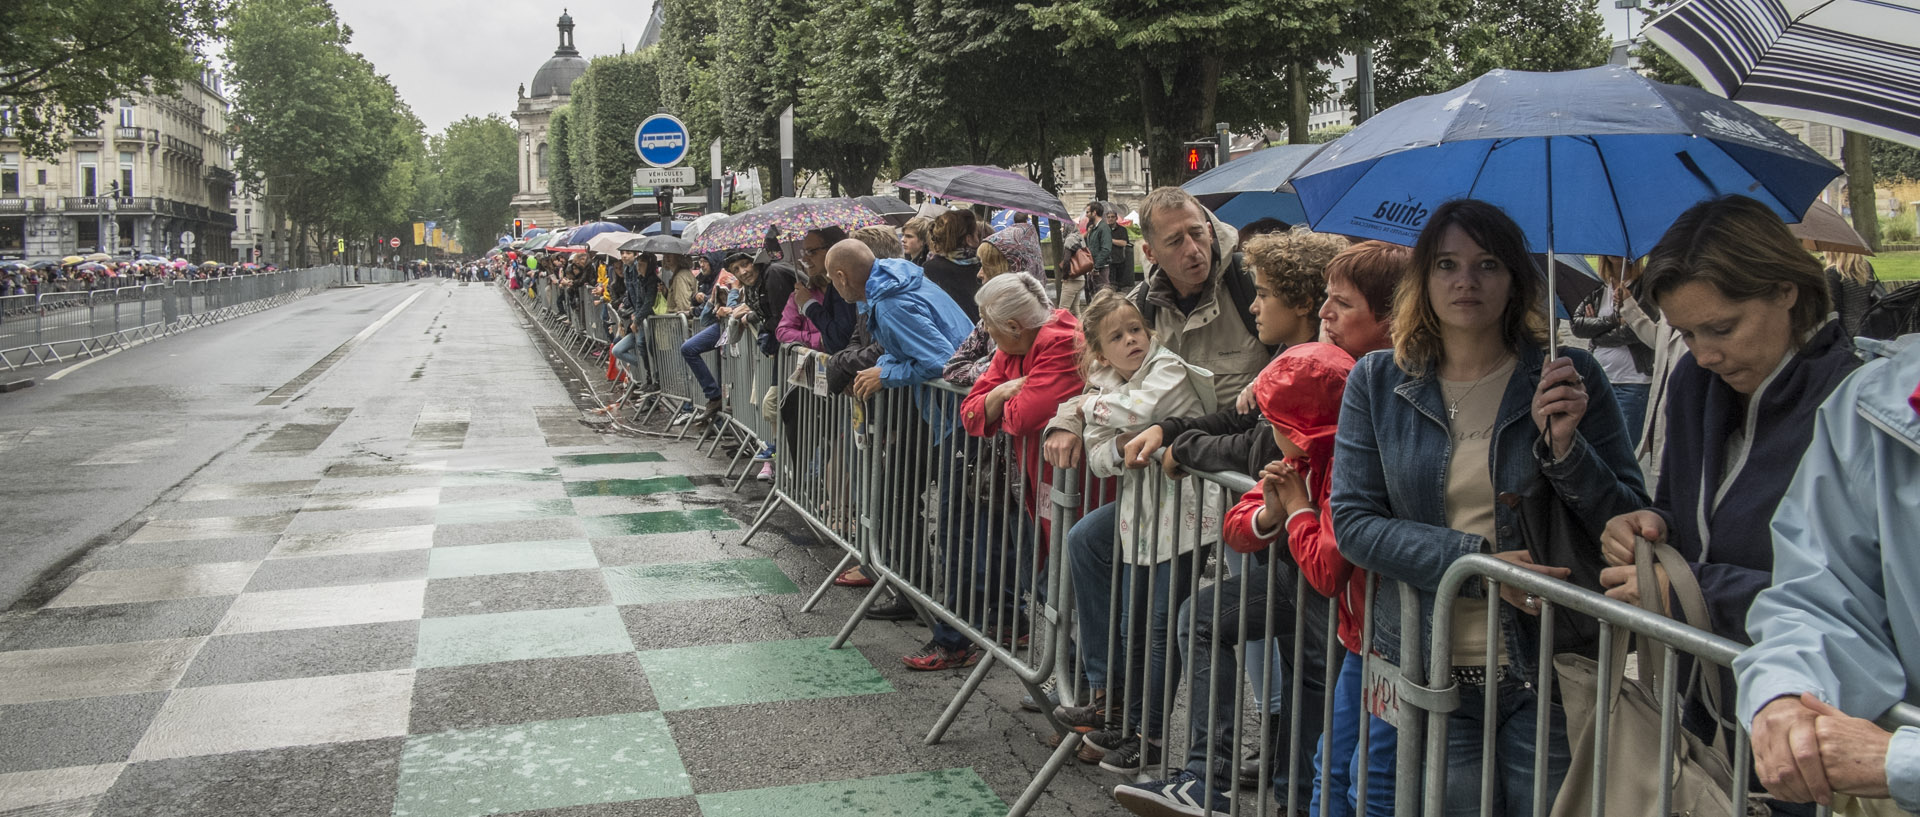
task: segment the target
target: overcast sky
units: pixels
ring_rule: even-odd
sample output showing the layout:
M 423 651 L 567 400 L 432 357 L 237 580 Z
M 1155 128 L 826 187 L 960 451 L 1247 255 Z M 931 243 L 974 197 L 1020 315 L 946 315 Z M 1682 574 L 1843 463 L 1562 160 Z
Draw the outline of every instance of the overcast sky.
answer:
M 367 56 L 379 72 L 388 75 L 431 133 L 466 115 L 509 114 L 516 104 L 515 87 L 528 82 L 557 45 L 556 21 L 564 8 L 575 19 L 575 44 L 584 57 L 618 53 L 623 44 L 631 51 L 644 28 L 654 0 L 565 0 L 561 3 L 477 2 L 470 0 L 332 0 L 339 17 L 354 31 L 353 47 Z M 1611 35 L 1615 40 L 1625 37 L 1628 11 L 1615 9 L 1613 0 L 1595 0 Z

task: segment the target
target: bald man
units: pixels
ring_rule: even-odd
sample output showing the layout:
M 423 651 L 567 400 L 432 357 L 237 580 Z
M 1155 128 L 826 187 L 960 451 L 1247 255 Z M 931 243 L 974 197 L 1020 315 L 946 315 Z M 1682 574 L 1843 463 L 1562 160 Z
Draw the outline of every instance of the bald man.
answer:
M 928 281 L 920 267 L 903 259 L 876 259 L 868 245 L 856 239 L 845 239 L 830 248 L 826 262 L 830 281 L 842 298 L 858 303 L 867 318 L 869 335 L 885 350 L 876 366 L 858 373 L 850 389 L 856 398 L 865 400 L 882 388 L 909 386 L 940 377 L 944 367 L 973 328 L 960 307 L 942 290 Z M 931 409 L 931 403 L 923 404 L 923 412 Z

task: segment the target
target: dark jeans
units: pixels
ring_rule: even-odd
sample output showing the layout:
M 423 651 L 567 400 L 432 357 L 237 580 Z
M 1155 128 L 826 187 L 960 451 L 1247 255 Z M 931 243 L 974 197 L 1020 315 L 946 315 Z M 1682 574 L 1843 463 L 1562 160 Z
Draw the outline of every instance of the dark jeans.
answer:
M 1632 444 L 1637 448 L 1644 430 L 1644 422 L 1650 390 L 1650 384 L 1615 384 L 1613 388 L 1622 412 Z
M 710 401 L 720 399 L 722 392 L 721 388 L 706 364 L 702 356 L 718 347 L 725 327 L 720 324 L 714 324 L 703 329 L 685 342 L 680 349 L 682 356 L 700 387 L 704 396 Z
M 1550 702 L 1549 746 L 1539 748 L 1534 741 L 1538 713 L 1536 689 L 1524 678 L 1512 676 L 1499 682 L 1494 739 L 1496 789 L 1490 799 L 1492 815 L 1530 815 L 1534 812 L 1533 789 L 1535 756 L 1544 753 L 1549 780 L 1545 790 L 1549 803 L 1556 795 L 1571 763 L 1564 713 L 1558 700 Z M 1485 686 L 1460 685 L 1460 706 L 1448 717 L 1446 814 L 1452 817 L 1480 815 L 1483 736 Z
M 1210 776 L 1216 791 L 1231 792 L 1234 781 L 1235 710 L 1241 673 L 1235 660 L 1236 648 L 1246 642 L 1270 637 L 1285 669 L 1285 679 L 1300 678 L 1303 686 L 1301 709 L 1292 713 L 1289 693 L 1267 748 L 1267 758 L 1292 757 L 1288 768 L 1274 767 L 1275 801 L 1285 804 L 1289 786 L 1297 786 L 1296 802 L 1304 804 L 1310 799 L 1314 748 L 1323 730 L 1323 711 L 1328 690 L 1324 679 L 1329 655 L 1326 634 L 1328 607 L 1326 599 L 1311 594 L 1304 606 L 1295 604 L 1296 574 L 1291 565 L 1255 563 L 1242 573 L 1201 589 L 1179 614 L 1181 651 L 1196 650 L 1191 670 L 1190 737 L 1187 769 L 1201 776 Z M 1301 751 L 1288 753 L 1289 719 L 1296 721 L 1302 738 Z M 1303 663 L 1295 666 L 1296 616 L 1304 622 Z M 1266 633 L 1268 605 L 1272 605 L 1275 633 Z M 1214 759 L 1210 770 L 1206 759 L 1210 747 Z M 1269 677 L 1269 683 L 1283 683 L 1282 678 Z M 1330 657 L 1337 662 L 1346 650 Z M 1265 696 L 1265 690 L 1255 692 L 1256 699 Z

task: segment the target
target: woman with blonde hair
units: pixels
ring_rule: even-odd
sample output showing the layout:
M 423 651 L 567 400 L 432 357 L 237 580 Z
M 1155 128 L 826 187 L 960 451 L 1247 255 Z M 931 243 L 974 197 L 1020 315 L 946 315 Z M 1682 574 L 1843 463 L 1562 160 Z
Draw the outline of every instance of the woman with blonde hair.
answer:
M 1569 348 L 1550 360 L 1546 346 L 1543 281 L 1518 225 L 1498 207 L 1478 200 L 1455 200 L 1436 207 L 1416 242 L 1413 259 L 1395 293 L 1391 350 L 1367 354 L 1350 373 L 1338 428 L 1331 502 L 1339 553 L 1382 580 L 1372 613 L 1375 651 L 1399 656 L 1402 638 L 1417 641 L 1416 660 L 1426 665 L 1438 588 L 1450 565 L 1465 555 L 1486 554 L 1558 579 L 1570 576 L 1569 567 L 1540 564 L 1530 555 L 1517 508 L 1498 498 L 1552 492 L 1576 520 L 1592 520 L 1585 536 L 1598 536 L 1601 520 L 1647 501 L 1618 406 L 1599 364 L 1585 352 Z M 1533 814 L 1536 757 L 1545 759 L 1547 797 L 1554 795 L 1570 764 L 1564 715 L 1556 699 L 1540 697 L 1536 686 L 1539 600 L 1508 585 L 1495 598 L 1468 590 L 1452 604 L 1452 683 L 1460 689 L 1460 704 L 1448 718 L 1446 814 L 1480 815 L 1482 766 L 1496 763 L 1490 814 Z M 1417 630 L 1401 631 L 1401 594 L 1390 581 L 1412 588 L 1419 607 Z M 1536 745 L 1536 725 L 1547 718 L 1547 744 Z M 1483 728 L 1493 735 L 1491 755 L 1483 755 Z M 1498 703 L 1492 722 L 1483 722 L 1490 697 Z M 1495 636 L 1487 638 L 1488 615 L 1496 617 Z
M 960 304 L 969 319 L 977 323 L 980 317 L 975 297 L 979 289 L 977 248 L 981 242 L 975 235 L 977 220 L 971 210 L 949 210 L 933 220 L 929 236 L 931 253 L 921 264 L 928 279 Z
M 1838 313 L 1843 330 L 1848 337 L 1858 336 L 1867 312 L 1884 292 L 1876 277 L 1872 266 L 1863 255 L 1853 253 L 1829 251 L 1824 253 L 1826 264 L 1825 276 L 1830 296 Z

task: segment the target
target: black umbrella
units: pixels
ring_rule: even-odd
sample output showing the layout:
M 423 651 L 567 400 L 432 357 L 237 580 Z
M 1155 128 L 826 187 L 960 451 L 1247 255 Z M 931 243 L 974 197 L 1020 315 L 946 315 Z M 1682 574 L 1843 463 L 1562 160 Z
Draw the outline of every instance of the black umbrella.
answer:
M 652 235 L 626 242 L 618 248 L 620 252 L 637 252 L 670 255 L 691 255 L 693 242 L 670 235 Z
M 855 198 L 856 202 L 880 215 L 892 226 L 901 226 L 917 214 L 917 208 L 895 197 L 887 196 L 869 195 Z
M 1069 222 L 1074 220 L 1061 200 L 1022 175 L 999 168 L 980 166 L 957 166 L 915 170 L 899 181 L 895 186 L 921 191 L 940 198 L 1024 212 L 1035 216 Z

